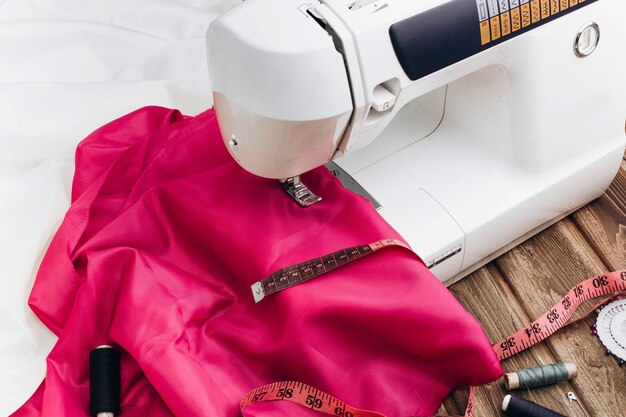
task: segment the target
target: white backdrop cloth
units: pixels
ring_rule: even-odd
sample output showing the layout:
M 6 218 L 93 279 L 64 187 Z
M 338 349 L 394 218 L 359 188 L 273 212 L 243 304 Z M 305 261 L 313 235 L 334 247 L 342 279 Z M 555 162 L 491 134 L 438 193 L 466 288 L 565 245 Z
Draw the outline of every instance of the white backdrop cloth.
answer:
M 241 0 L 0 0 L 0 416 L 7 416 L 25 402 L 41 382 L 45 373 L 45 358 L 57 339 L 38 320 L 27 306 L 27 299 L 41 259 L 69 204 L 74 150 L 78 142 L 92 131 L 113 119 L 145 105 L 158 105 L 180 109 L 184 114 L 195 115 L 213 105 L 206 64 L 205 35 L 209 22 Z

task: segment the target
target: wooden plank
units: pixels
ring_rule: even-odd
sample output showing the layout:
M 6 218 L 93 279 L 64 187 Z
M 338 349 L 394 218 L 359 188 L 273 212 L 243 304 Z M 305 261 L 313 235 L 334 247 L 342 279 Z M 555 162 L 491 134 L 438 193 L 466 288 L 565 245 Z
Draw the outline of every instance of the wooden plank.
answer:
M 607 267 L 570 218 L 560 222 L 499 258 L 496 264 L 526 313 L 534 319 L 556 303 L 561 296 L 577 283 L 589 277 L 606 271 Z M 598 339 L 591 335 L 590 327 L 595 321 L 595 317 L 590 317 L 582 323 L 559 332 L 544 343 L 559 362 L 575 362 L 579 369 L 579 376 L 572 380 L 573 390 L 587 409 L 589 415 L 607 417 L 623 417 L 626 406 L 626 398 L 623 394 L 626 389 L 626 374 L 613 358 L 604 355 L 604 348 Z M 576 415 L 573 410 L 566 414 Z
M 626 162 L 623 162 L 616 178 L 605 194 L 585 207 L 579 210 L 572 215 L 573 220 L 607 267 L 612 270 L 626 269 Z
M 451 291 L 466 309 L 482 324 L 485 331 L 492 342 L 496 342 L 512 333 L 531 321 L 521 304 L 517 301 L 514 293 L 493 263 L 480 269 L 463 280 L 450 287 Z M 500 409 L 503 397 L 509 393 L 504 387 L 502 379 L 491 384 L 478 388 L 476 395 L 476 416 L 487 417 L 501 417 Z M 561 400 L 574 388 L 567 382 L 552 387 L 548 387 L 523 393 L 514 393 L 563 413 L 570 411 Z M 503 363 L 503 368 L 507 373 L 522 368 L 537 366 L 541 364 L 556 363 L 557 359 L 544 344 L 534 348 L 508 360 Z M 457 392 L 453 395 L 459 408 L 465 409 L 467 395 L 463 392 Z
M 550 307 L 573 285 L 590 276 L 609 270 L 626 269 L 626 154 L 617 177 L 605 195 L 558 224 L 518 247 L 450 288 L 457 298 L 482 324 L 492 341 L 500 340 L 538 316 Z M 594 316 L 582 324 L 564 330 L 550 339 L 503 363 L 504 372 L 540 364 L 568 361 L 577 362 L 580 374 L 572 381 L 522 394 L 526 398 L 567 415 L 575 417 L 615 417 L 626 415 L 626 375 L 613 358 L 604 356 L 602 343 L 590 334 L 589 326 L 596 320 Z M 506 394 L 501 380 L 477 389 L 476 415 L 484 417 L 502 416 L 499 410 L 502 397 Z M 468 395 L 459 391 L 445 401 L 440 415 L 450 415 L 465 407 Z M 574 391 L 580 399 L 580 407 L 570 405 L 565 399 L 568 391 Z
M 439 416 L 457 416 L 462 415 L 457 406 L 453 398 L 449 396 L 443 403 L 440 408 L 436 415 Z

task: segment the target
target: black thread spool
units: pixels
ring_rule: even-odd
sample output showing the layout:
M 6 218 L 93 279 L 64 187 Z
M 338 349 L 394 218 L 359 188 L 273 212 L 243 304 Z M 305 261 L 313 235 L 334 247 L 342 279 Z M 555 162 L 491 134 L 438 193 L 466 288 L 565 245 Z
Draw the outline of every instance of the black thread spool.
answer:
M 509 395 L 505 395 L 502 405 L 502 409 L 508 417 L 565 417 L 566 416 L 519 397 Z
M 120 353 L 110 345 L 103 345 L 98 347 L 90 352 L 90 412 L 93 417 L 112 417 L 120 414 L 120 395 L 121 387 L 120 364 Z

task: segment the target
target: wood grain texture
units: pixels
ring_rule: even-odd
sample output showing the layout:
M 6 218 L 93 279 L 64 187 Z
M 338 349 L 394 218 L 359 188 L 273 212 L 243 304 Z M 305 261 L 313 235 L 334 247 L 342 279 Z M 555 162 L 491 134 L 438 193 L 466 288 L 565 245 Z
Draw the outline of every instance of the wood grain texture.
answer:
M 626 269 L 626 160 L 612 185 L 603 196 L 482 268 L 450 288 L 459 301 L 477 318 L 492 341 L 496 342 L 538 317 L 557 302 L 572 286 L 589 277 L 611 270 Z M 581 323 L 567 328 L 527 351 L 504 362 L 503 367 L 506 372 L 525 367 L 558 362 L 575 362 L 578 366 L 578 376 L 570 381 L 553 386 L 522 392 L 521 396 L 566 415 L 574 417 L 626 417 L 626 368 L 620 368 L 614 358 L 604 354 L 604 347 L 596 337 L 591 335 L 590 327 L 595 321 L 595 313 Z M 504 415 L 499 411 L 502 399 L 507 393 L 501 380 L 478 389 L 476 403 L 476 417 L 498 417 Z M 464 410 L 467 394 L 458 391 L 448 399 L 441 415 L 447 415 L 455 407 Z M 570 404 L 565 397 L 570 390 L 579 398 L 578 404 Z
M 517 247 L 496 261 L 505 279 L 512 288 L 517 300 L 521 303 L 524 309 L 533 319 L 539 316 L 558 301 L 570 288 L 586 278 L 606 271 L 606 267 L 578 229 L 570 219 L 565 219 L 524 244 Z M 622 416 L 626 406 L 623 395 L 617 395 L 626 388 L 626 375 L 613 358 L 604 355 L 604 348 L 598 339 L 591 335 L 590 327 L 595 321 L 595 317 L 590 317 L 580 324 L 572 326 L 554 335 L 544 343 L 560 362 L 575 362 L 579 369 L 578 377 L 572 380 L 576 394 L 594 416 Z
M 518 302 L 512 288 L 508 284 L 498 269 L 493 263 L 481 269 L 453 286 L 451 290 L 457 298 L 481 323 L 492 342 L 496 342 L 522 327 L 531 321 L 522 304 Z M 555 386 L 524 392 L 517 391 L 513 393 L 565 414 L 571 411 L 562 400 L 566 398 L 567 392 L 573 390 L 571 383 L 567 382 Z M 481 387 L 477 390 L 476 403 L 476 416 L 500 416 L 499 410 L 504 396 L 510 392 L 506 390 L 502 378 L 494 383 Z M 511 372 L 523 368 L 558 362 L 558 358 L 542 343 L 534 348 L 503 362 L 503 368 L 505 372 Z M 459 407 L 464 407 L 467 397 L 464 393 L 455 393 L 453 396 Z
M 438 416 L 458 416 L 462 415 L 462 413 L 455 403 L 454 399 L 450 395 L 444 402 L 437 413 Z
M 626 268 L 626 162 L 623 162 L 616 178 L 611 186 L 603 196 L 574 213 L 572 217 L 577 226 L 609 269 L 615 270 Z

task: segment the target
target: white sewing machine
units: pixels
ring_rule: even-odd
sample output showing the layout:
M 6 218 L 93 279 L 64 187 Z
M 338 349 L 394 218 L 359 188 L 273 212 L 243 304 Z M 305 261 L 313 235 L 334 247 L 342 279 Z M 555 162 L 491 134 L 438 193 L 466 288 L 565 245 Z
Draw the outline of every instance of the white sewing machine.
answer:
M 605 192 L 624 155 L 626 103 L 626 2 L 619 0 L 326 0 L 305 2 L 301 0 L 249 0 L 214 21 L 208 32 L 209 63 L 214 89 L 215 108 L 225 143 L 234 158 L 248 171 L 267 178 L 286 179 L 285 186 L 303 206 L 319 199 L 298 180 L 300 174 L 333 160 L 331 168 L 345 184 L 370 197 L 383 217 L 402 234 L 440 279 L 448 285 Z M 323 198 L 323 190 L 313 190 Z

